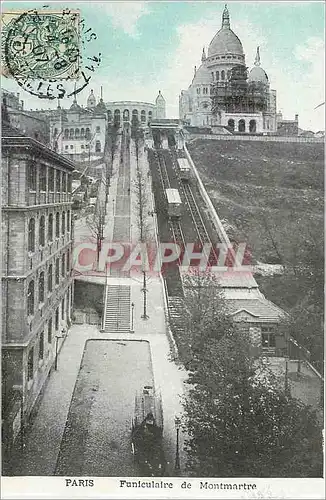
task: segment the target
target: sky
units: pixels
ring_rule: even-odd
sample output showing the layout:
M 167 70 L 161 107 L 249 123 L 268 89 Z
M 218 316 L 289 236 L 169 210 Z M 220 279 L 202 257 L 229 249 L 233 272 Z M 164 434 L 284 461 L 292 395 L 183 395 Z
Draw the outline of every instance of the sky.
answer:
M 87 26 L 97 34 L 97 39 L 87 44 L 85 55 L 101 54 L 101 64 L 95 71 L 89 84 L 77 97 L 79 103 L 85 105 L 91 88 L 98 98 L 103 85 L 103 101 L 134 100 L 154 102 L 160 89 L 165 99 L 168 117 L 178 117 L 178 97 L 182 89 L 187 89 L 192 79 L 195 65 L 199 67 L 203 47 L 207 48 L 214 35 L 221 27 L 221 19 L 225 2 L 160 1 L 154 2 L 136 1 L 130 2 L 31 2 L 3 2 L 2 10 L 40 8 L 46 3 L 51 9 L 78 8 Z M 236 33 L 242 42 L 248 68 L 253 66 L 257 46 L 260 46 L 261 65 L 267 73 L 272 88 L 277 90 L 277 109 L 281 111 L 284 119 L 294 119 L 295 114 L 299 114 L 299 127 L 316 131 L 325 129 L 325 106 L 315 107 L 324 102 L 325 8 L 324 3 L 311 1 L 301 2 L 248 2 L 234 1 L 228 3 L 232 30 Z M 13 79 L 2 78 L 2 88 L 20 93 L 20 99 L 24 100 L 26 109 L 43 109 L 56 107 L 56 102 L 41 100 L 23 91 Z M 71 100 L 63 100 L 62 106 L 69 105 Z

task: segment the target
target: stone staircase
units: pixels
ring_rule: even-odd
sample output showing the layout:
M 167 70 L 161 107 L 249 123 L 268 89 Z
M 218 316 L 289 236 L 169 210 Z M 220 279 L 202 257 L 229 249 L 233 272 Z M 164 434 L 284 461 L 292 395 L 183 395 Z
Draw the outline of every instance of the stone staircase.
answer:
M 104 330 L 107 333 L 130 333 L 130 286 L 126 285 L 109 285 L 107 288 L 105 308 L 106 306 Z

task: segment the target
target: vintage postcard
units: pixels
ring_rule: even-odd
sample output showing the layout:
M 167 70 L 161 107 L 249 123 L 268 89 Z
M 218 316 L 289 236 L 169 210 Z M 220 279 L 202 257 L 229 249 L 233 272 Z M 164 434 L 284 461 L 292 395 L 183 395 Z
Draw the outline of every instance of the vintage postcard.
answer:
M 324 150 L 325 129 L 324 64 L 325 7 L 323 2 L 186 1 L 8 2 L 2 4 L 1 180 L 2 184 L 2 495 L 3 499 L 118 498 L 222 498 L 324 498 Z

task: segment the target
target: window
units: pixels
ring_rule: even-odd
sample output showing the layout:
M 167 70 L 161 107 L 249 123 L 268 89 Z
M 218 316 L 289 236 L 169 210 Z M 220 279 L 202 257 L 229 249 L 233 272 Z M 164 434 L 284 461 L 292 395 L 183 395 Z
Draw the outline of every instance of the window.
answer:
M 256 120 L 250 120 L 249 125 L 249 131 L 253 133 L 257 132 L 256 131 Z
M 72 138 L 74 137 L 74 130 L 72 127 L 70 130 L 69 137 Z
M 53 286 L 53 268 L 52 264 L 50 264 L 48 270 L 48 292 L 52 292 Z
M 39 359 L 42 360 L 44 356 L 44 332 L 43 330 L 40 334 L 39 345 Z
M 31 219 L 30 220 L 28 226 L 28 251 L 30 252 L 34 252 L 35 250 L 35 219 L 33 218 Z
M 85 133 L 85 137 L 88 141 L 91 137 L 90 130 L 87 126 Z
M 70 146 L 66 145 L 65 146 L 65 150 L 68 150 L 68 147 Z
M 56 285 L 58 285 L 60 280 L 60 263 L 59 258 L 56 259 L 55 274 L 55 281 Z
M 64 138 L 67 139 L 69 138 L 69 129 L 65 129 L 64 134 Z
M 51 243 L 53 240 L 53 215 L 54 214 L 50 213 L 48 219 L 48 239 Z
M 63 236 L 65 233 L 65 223 L 66 225 L 65 218 L 65 212 L 63 212 L 62 215 L 62 221 L 61 230 Z
M 55 330 L 58 331 L 59 329 L 59 308 L 57 308 L 55 314 Z
M 75 131 L 75 137 L 78 138 L 79 138 L 80 131 L 79 128 L 76 128 Z
M 43 214 L 40 218 L 39 225 L 39 245 L 42 247 L 44 247 L 45 243 L 45 217 Z
M 265 348 L 274 348 L 276 347 L 275 334 L 276 334 L 274 325 L 265 325 L 261 327 L 262 333 L 262 347 Z
M 34 304 L 35 300 L 34 293 L 34 282 L 35 281 L 31 280 L 28 287 L 27 298 L 27 312 L 28 316 L 32 316 L 34 313 Z
M 80 131 L 81 138 L 84 138 L 85 136 L 85 129 L 83 128 L 81 128 L 81 133 Z
M 41 165 L 40 171 L 39 176 L 40 174 L 39 181 L 39 187 L 40 191 L 46 192 L 46 172 L 47 168 L 45 165 Z
M 41 272 L 39 278 L 39 303 L 44 303 L 45 291 L 44 273 L 45 272 Z
M 65 300 L 63 297 L 61 305 L 61 319 L 64 320 L 65 308 Z
M 54 192 L 54 170 L 53 168 L 49 168 L 49 191 Z
M 100 126 L 96 126 L 96 133 L 100 133 Z
M 27 372 L 27 377 L 28 381 L 33 379 L 33 375 L 34 367 L 33 368 L 34 360 L 34 348 L 32 347 L 29 351 L 28 355 Z
M 228 128 L 232 130 L 233 132 L 235 128 L 235 123 L 233 119 L 229 119 L 228 122 Z
M 229 80 L 231 76 L 231 70 L 228 70 L 227 73 L 227 79 Z
M 61 172 L 62 171 L 58 170 L 56 172 L 56 191 L 59 192 L 61 191 Z
M 225 80 L 225 72 L 223 69 L 221 72 L 221 80 Z
M 216 71 L 216 79 L 218 82 L 219 78 L 219 71 Z
M 56 238 L 59 238 L 60 234 L 60 215 L 58 211 L 56 214 Z
M 51 344 L 52 342 L 52 318 L 50 318 L 48 322 L 48 343 Z
M 89 144 L 86 144 L 85 147 L 87 149 L 89 149 Z
M 211 72 L 212 79 L 214 82 L 214 72 Z
M 245 120 L 241 119 L 240 121 L 239 119 L 238 126 L 238 131 L 241 132 L 245 132 Z
M 35 163 L 31 162 L 28 165 L 28 186 L 29 190 L 34 191 L 36 191 L 36 167 Z
M 67 213 L 67 232 L 70 232 L 70 210 L 68 210 Z
M 145 110 L 142 110 L 141 113 L 141 122 L 144 123 L 146 122 L 146 114 Z
M 61 273 L 62 277 L 65 277 L 65 254 L 62 255 L 61 264 Z
M 58 134 L 58 130 L 56 127 L 54 130 L 54 136 L 56 137 Z
M 85 147 L 82 143 L 81 148 L 82 149 L 86 148 Z
M 95 151 L 97 152 L 101 152 L 101 143 L 100 141 L 96 141 L 95 147 Z

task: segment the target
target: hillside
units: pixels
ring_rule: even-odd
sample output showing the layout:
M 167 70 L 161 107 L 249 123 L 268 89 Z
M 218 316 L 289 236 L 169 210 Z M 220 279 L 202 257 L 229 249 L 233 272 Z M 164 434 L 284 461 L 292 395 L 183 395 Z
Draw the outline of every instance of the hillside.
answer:
M 282 264 L 285 268 L 284 276 L 256 277 L 262 291 L 268 298 L 298 318 L 299 324 L 295 328 L 296 338 L 304 344 L 312 353 L 312 360 L 317 362 L 316 366 L 321 369 L 322 344 L 323 250 L 324 204 L 324 143 L 297 143 L 208 140 L 198 139 L 187 146 L 220 218 L 225 222 L 225 226 L 230 237 L 238 241 L 246 241 L 252 250 L 253 262 L 259 261 L 271 264 Z
M 187 147 L 221 219 L 225 220 L 233 228 L 227 232 L 238 241 L 247 241 L 252 249 L 254 259 L 270 263 L 280 263 L 280 254 L 290 258 L 293 251 L 294 242 L 301 244 L 307 230 L 313 228 L 317 231 L 322 231 L 323 221 L 324 144 L 275 143 L 261 142 L 196 140 Z M 294 237 L 289 249 L 289 234 Z

